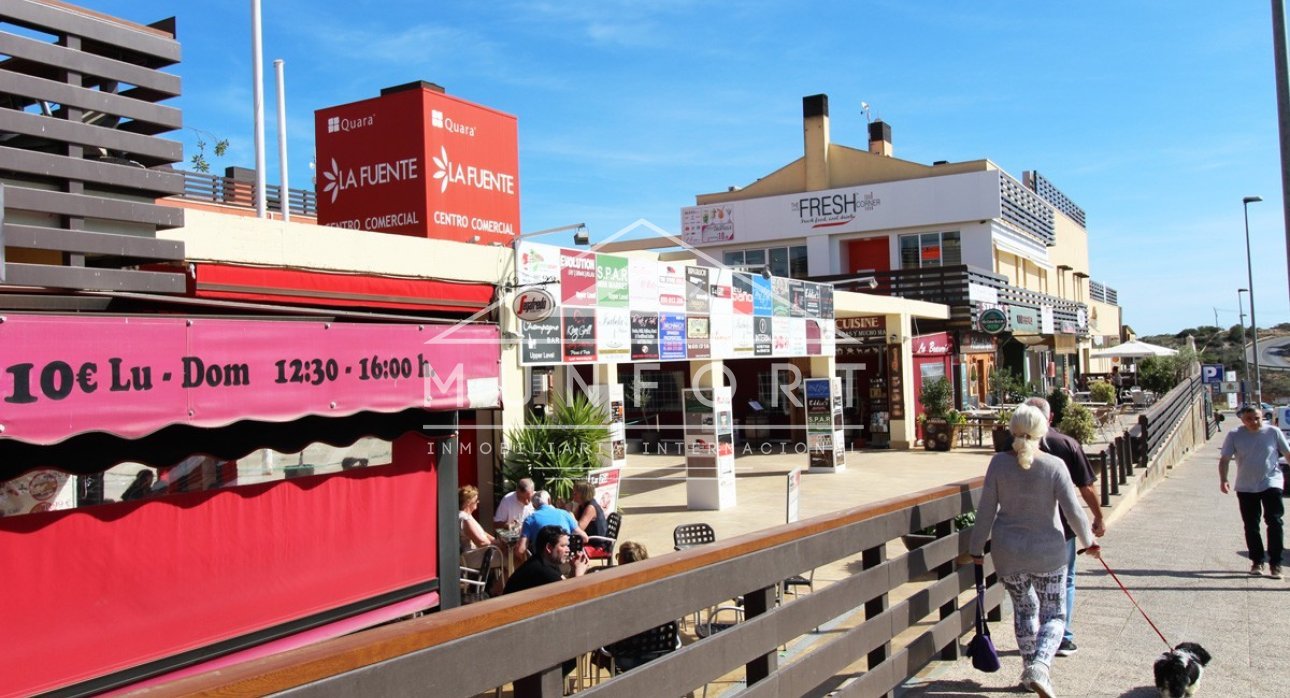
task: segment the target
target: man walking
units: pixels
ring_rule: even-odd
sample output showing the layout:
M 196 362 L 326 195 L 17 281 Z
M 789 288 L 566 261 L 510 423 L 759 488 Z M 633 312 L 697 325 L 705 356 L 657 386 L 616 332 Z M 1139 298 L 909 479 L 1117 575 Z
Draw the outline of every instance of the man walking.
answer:
M 1221 450 L 1219 464 L 1220 490 L 1224 495 L 1232 489 L 1227 466 L 1234 455 L 1237 462 L 1235 487 L 1251 564 L 1250 575 L 1263 575 L 1265 560 L 1269 567 L 1269 576 L 1274 579 L 1282 579 L 1283 529 L 1284 506 L 1282 496 L 1285 484 L 1278 462 L 1278 454 L 1290 458 L 1290 446 L 1279 428 L 1264 423 L 1260 410 L 1252 405 L 1244 405 L 1237 412 L 1242 425 L 1227 433 Z M 1261 517 L 1267 528 L 1267 545 L 1265 550 L 1259 524 Z
M 1094 487 L 1096 476 L 1079 442 L 1069 436 L 1050 428 L 1040 443 L 1040 450 L 1060 458 L 1066 466 L 1076 490 L 1091 512 L 1091 522 L 1094 535 L 1100 537 L 1105 535 L 1105 528 L 1098 495 Z M 1062 641 L 1057 650 L 1057 656 L 1069 656 L 1078 651 L 1073 632 L 1073 612 L 1075 593 L 1075 562 L 1077 554 L 1076 538 L 1073 531 L 1059 511 L 1064 531 L 1067 550 L 1065 625 Z M 1051 407 L 1046 399 L 1032 396 L 1023 403 L 1037 408 L 1051 424 L 1052 416 Z M 1003 450 L 1012 450 L 1011 438 Z

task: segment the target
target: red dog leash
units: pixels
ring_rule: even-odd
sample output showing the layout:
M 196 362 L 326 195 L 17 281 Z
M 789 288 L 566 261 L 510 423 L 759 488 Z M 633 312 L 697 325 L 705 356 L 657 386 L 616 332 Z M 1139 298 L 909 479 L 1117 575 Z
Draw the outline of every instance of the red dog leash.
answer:
M 1143 616 L 1152 628 L 1166 645 L 1168 649 L 1172 651 L 1173 647 L 1167 640 L 1158 628 L 1136 601 L 1126 587 L 1109 567 L 1103 558 L 1099 555 L 1098 559 L 1106 570 L 1137 609 Z

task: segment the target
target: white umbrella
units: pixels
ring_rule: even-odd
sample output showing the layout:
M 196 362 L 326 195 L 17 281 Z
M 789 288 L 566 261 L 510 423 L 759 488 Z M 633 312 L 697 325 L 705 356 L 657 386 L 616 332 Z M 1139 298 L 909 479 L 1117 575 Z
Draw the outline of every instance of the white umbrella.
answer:
M 1177 350 L 1136 340 L 1132 340 L 1115 346 L 1090 351 L 1090 357 L 1099 358 L 1119 357 L 1124 358 L 1140 358 L 1152 356 L 1167 356 L 1177 354 Z

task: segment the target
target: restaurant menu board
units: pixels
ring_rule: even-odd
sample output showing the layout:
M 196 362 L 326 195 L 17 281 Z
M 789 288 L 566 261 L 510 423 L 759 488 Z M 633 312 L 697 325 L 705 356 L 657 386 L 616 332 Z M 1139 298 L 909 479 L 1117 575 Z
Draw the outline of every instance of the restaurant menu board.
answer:
M 732 388 L 726 387 L 686 390 L 684 394 L 687 479 L 687 507 L 692 510 L 720 510 L 735 506 L 734 448 L 733 437 Z
M 609 437 L 600 453 L 600 467 L 589 472 L 588 481 L 596 490 L 595 496 L 606 514 L 614 511 L 617 505 L 621 475 L 626 463 L 626 447 L 624 390 L 622 384 L 599 384 L 592 387 L 593 397 L 597 403 L 605 407 L 609 414 Z
M 809 468 L 813 472 L 840 472 L 845 469 L 845 441 L 843 432 L 841 379 L 835 378 L 811 378 L 804 381 L 806 400 L 806 425 Z
M 520 241 L 516 251 L 516 278 L 522 286 L 540 286 L 559 304 L 550 318 L 534 321 L 519 321 L 522 365 L 703 359 L 721 360 L 757 356 L 796 357 L 833 355 L 833 288 L 829 285 L 720 268 L 633 258 Z

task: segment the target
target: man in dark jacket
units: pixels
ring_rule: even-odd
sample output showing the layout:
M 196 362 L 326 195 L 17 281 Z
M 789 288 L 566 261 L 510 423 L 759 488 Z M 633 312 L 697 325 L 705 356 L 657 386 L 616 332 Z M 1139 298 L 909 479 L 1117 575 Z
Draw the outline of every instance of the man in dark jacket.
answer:
M 537 551 L 512 574 L 506 585 L 503 593 L 508 594 L 541 586 L 564 579 L 561 566 L 569 556 L 569 534 L 559 526 L 551 525 L 540 529 L 537 536 Z M 581 551 L 569 561 L 571 576 L 575 577 L 583 575 L 588 567 L 588 560 L 585 553 Z M 570 673 L 576 666 L 576 659 L 571 659 L 564 662 L 562 666 L 564 674 Z
M 1075 439 L 1051 428 L 1040 443 L 1040 450 L 1058 457 L 1066 464 L 1072 481 L 1081 497 L 1090 510 L 1093 534 L 1100 537 L 1106 534 L 1098 494 L 1094 487 L 1096 476 L 1080 444 Z M 1066 586 L 1066 626 L 1062 642 L 1057 651 L 1057 656 L 1068 656 L 1078 651 L 1074 638 L 1072 627 L 1075 586 L 1076 539 L 1063 515 L 1062 520 L 1067 545 L 1068 559 Z M 1024 404 L 1033 406 L 1040 410 L 1051 423 L 1052 417 L 1051 407 L 1045 398 L 1033 397 L 1026 400 Z M 1002 445 L 1001 451 L 1012 450 L 1012 439 L 1010 434 Z

